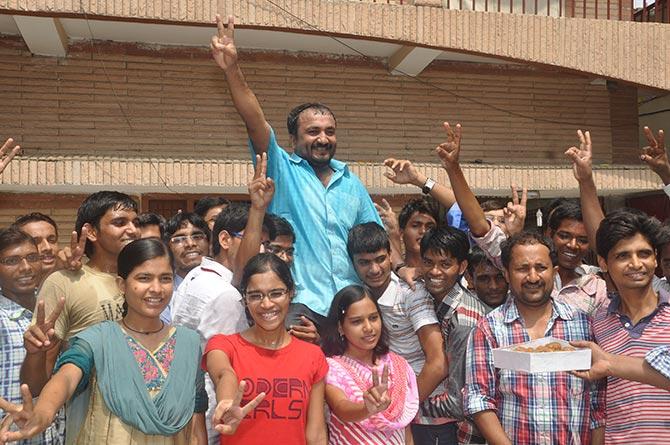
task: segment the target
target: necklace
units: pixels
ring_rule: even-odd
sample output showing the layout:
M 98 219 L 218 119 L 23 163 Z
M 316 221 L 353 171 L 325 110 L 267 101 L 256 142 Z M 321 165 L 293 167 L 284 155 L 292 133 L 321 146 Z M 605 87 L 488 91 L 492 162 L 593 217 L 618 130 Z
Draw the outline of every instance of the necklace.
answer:
M 141 334 L 146 335 L 154 334 L 159 332 L 164 328 L 165 324 L 161 319 L 161 326 L 159 329 L 152 331 L 143 331 L 134 329 L 129 326 L 125 321 L 125 319 L 122 319 L 121 321 L 124 327 L 133 332 Z

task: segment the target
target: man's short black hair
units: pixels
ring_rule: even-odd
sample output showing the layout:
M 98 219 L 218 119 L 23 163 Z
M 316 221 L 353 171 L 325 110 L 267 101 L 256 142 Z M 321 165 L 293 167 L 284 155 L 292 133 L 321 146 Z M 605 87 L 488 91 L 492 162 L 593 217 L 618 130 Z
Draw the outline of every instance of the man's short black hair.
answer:
M 198 200 L 194 208 L 194 213 L 198 214 L 201 218 L 205 218 L 206 214 L 211 208 L 224 205 L 229 205 L 230 201 L 226 198 L 222 196 L 208 196 L 202 198 Z
M 566 198 L 553 198 L 548 204 L 544 206 L 541 210 L 543 216 L 543 220 L 542 229 L 546 229 L 548 226 L 549 220 L 556 208 L 562 205 L 570 203 L 575 203 L 579 206 L 579 201 L 572 201 Z
M 198 215 L 192 212 L 179 212 L 167 221 L 164 226 L 163 239 L 165 243 L 169 245 L 169 240 L 174 234 L 176 232 L 181 229 L 189 223 L 203 232 L 209 241 L 211 233 L 205 221 Z
M 547 225 L 553 233 L 556 231 L 564 220 L 573 220 L 581 222 L 583 221 L 582 211 L 580 205 L 572 202 L 567 202 L 554 208 L 548 219 Z
M 39 212 L 33 212 L 28 214 L 20 216 L 15 221 L 11 226 L 20 229 L 24 226 L 30 223 L 37 222 L 45 222 L 49 224 L 54 227 L 57 237 L 58 235 L 58 227 L 55 221 L 49 216 L 43 213 Z
M 466 233 L 458 229 L 451 226 L 444 227 L 431 229 L 424 234 L 420 244 L 420 252 L 422 257 L 426 255 L 429 251 L 435 252 L 442 256 L 448 254 L 457 259 L 458 263 L 467 260 L 470 246 L 468 238 Z
M 555 266 L 558 264 L 558 259 L 554 244 L 550 239 L 535 231 L 522 231 L 505 240 L 501 245 L 501 258 L 504 268 L 508 269 L 511 262 L 512 251 L 515 246 L 522 245 L 530 245 L 541 244 L 548 248 L 552 265 Z
M 24 232 L 15 227 L 11 226 L 5 229 L 0 229 L 0 252 L 1 252 L 9 248 L 21 245 L 27 243 L 37 247 L 37 246 L 33 238 L 28 235 Z
M 474 246 L 472 247 L 470 252 L 468 256 L 468 264 L 467 269 L 470 275 L 474 276 L 475 270 L 479 265 L 484 264 L 488 264 L 494 267 L 496 266 L 493 263 L 483 250 L 479 246 Z
M 218 215 L 213 227 L 211 241 L 212 251 L 213 255 L 218 255 L 221 250 L 221 246 L 218 240 L 220 233 L 224 230 L 230 234 L 241 232 L 245 230 L 249 215 L 250 204 L 247 202 L 232 202 Z M 268 239 L 273 239 L 275 235 L 274 225 L 271 223 L 269 215 L 265 214 L 261 229 L 268 233 Z
M 624 208 L 615 210 L 606 216 L 601 222 L 596 234 L 596 250 L 598 255 L 606 260 L 609 253 L 615 246 L 620 241 L 631 238 L 637 234 L 640 234 L 647 239 L 655 251 L 657 252 L 666 244 L 670 241 L 670 229 L 655 218 L 639 210 L 630 208 Z
M 299 117 L 302 112 L 310 109 L 319 114 L 330 115 L 336 121 L 335 115 L 329 107 L 324 104 L 320 103 L 304 103 L 297 106 L 290 111 L 287 118 L 287 127 L 289 134 L 293 136 L 297 136 L 298 124 Z
M 78 235 L 81 235 L 82 228 L 87 223 L 98 229 L 100 221 L 109 209 L 118 210 L 130 210 L 136 212 L 138 211 L 138 204 L 127 194 L 115 191 L 100 191 L 90 195 L 83 201 L 78 210 L 75 228 Z M 91 242 L 87 240 L 85 248 L 86 255 L 90 257 L 93 253 L 93 246 Z
M 271 214 L 267 214 L 269 222 L 274 230 L 274 235 L 269 239 L 273 240 L 280 236 L 286 236 L 290 238 L 292 243 L 295 243 L 295 233 L 292 226 L 289 221 L 284 218 L 277 215 Z
M 350 258 L 353 262 L 354 255 L 358 254 L 373 253 L 383 250 L 391 252 L 390 241 L 387 233 L 382 226 L 375 222 L 369 222 L 367 223 L 359 224 L 355 226 L 349 231 L 347 243 L 347 251 Z
M 159 227 L 160 235 L 161 239 L 164 238 L 166 222 L 165 218 L 161 214 L 146 212 L 138 215 L 138 223 L 140 228 L 148 226 L 155 225 Z
M 495 199 L 489 199 L 485 201 L 483 201 L 480 205 L 480 206 L 484 212 L 492 211 L 497 210 L 501 210 L 505 208 L 506 207 L 505 203 L 501 200 Z
M 429 215 L 438 223 L 438 214 L 436 206 L 424 198 L 416 198 L 408 201 L 402 209 L 398 217 L 398 222 L 400 229 L 404 229 L 407 225 L 412 215 L 416 212 Z

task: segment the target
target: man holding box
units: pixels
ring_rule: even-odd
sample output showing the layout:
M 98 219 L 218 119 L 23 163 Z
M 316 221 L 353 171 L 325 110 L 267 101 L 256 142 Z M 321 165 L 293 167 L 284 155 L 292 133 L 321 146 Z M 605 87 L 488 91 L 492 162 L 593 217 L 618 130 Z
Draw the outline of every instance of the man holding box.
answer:
M 557 444 L 555 445 L 601 443 L 603 435 L 604 415 L 604 392 L 598 384 L 585 381 L 566 372 L 546 372 L 533 374 L 494 368 L 493 349 L 521 343 L 549 336 L 568 341 L 588 340 L 592 338 L 587 315 L 551 298 L 557 259 L 552 242 L 537 233 L 523 232 L 511 237 L 502 244 L 503 271 L 509 283 L 511 298 L 479 321 L 470 338 L 466 360 L 466 384 L 464 390 L 464 409 L 490 444 Z

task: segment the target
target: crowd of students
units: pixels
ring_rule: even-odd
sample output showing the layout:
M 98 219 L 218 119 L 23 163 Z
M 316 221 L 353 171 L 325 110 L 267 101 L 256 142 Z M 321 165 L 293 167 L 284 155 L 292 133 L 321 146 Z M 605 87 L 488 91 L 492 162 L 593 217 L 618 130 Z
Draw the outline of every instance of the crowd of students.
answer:
M 578 132 L 579 144 L 566 150 L 580 190 L 580 201 L 557 199 L 544 209 L 545 225 L 539 230 L 525 230 L 526 192 L 513 187 L 508 205 L 477 201 L 459 165 L 462 128 L 445 123 L 446 141 L 434 150 L 451 183 L 442 185 L 420 173 L 409 160 L 387 159 L 388 178 L 397 184 L 412 184 L 426 196 L 409 201 L 397 216 L 386 200 L 375 205 L 359 179 L 334 157 L 337 141 L 335 115 L 322 103 L 301 104 L 288 114 L 291 153 L 281 148 L 238 64 L 233 19 L 224 24 L 217 16 L 218 33 L 211 40 L 212 53 L 225 78 L 234 104 L 246 126 L 255 169 L 245 204 L 214 197 L 199 200 L 194 213 L 180 212 L 167 220 L 156 214 L 140 214 L 132 197 L 112 190 L 93 193 L 80 205 L 69 245 L 59 249 L 57 224 L 39 211 L 20 217 L 11 227 L 0 229 L 0 444 L 217 444 L 645 444 L 670 443 L 670 290 L 666 279 L 654 276 L 658 264 L 670 276 L 670 227 L 638 211 L 624 208 L 603 215 L 591 169 L 590 133 Z M 570 372 L 527 373 L 494 367 L 493 349 L 551 336 L 591 350 L 592 368 Z M 662 133 L 645 130 L 649 143 L 640 157 L 669 185 L 670 169 Z M 10 139 L 1 149 L 0 173 L 18 151 Z

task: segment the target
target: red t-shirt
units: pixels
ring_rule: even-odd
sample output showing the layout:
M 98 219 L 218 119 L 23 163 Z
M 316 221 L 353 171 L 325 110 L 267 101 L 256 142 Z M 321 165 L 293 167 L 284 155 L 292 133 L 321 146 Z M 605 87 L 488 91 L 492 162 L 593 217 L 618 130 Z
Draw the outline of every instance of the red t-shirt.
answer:
M 266 396 L 260 404 L 242 420 L 235 434 L 231 436 L 221 436 L 221 444 L 267 445 L 272 444 L 291 444 L 302 445 L 306 443 L 305 432 L 309 399 L 312 386 L 325 378 L 328 368 L 324 354 L 319 347 L 295 338 L 286 346 L 276 351 L 259 347 L 247 341 L 239 334 L 233 335 L 215 335 L 208 341 L 203 358 L 203 368 L 206 372 L 206 354 L 213 350 L 221 350 L 226 354 L 238 378 L 246 380 L 246 388 L 242 403 L 245 404 L 261 392 L 265 392 Z

